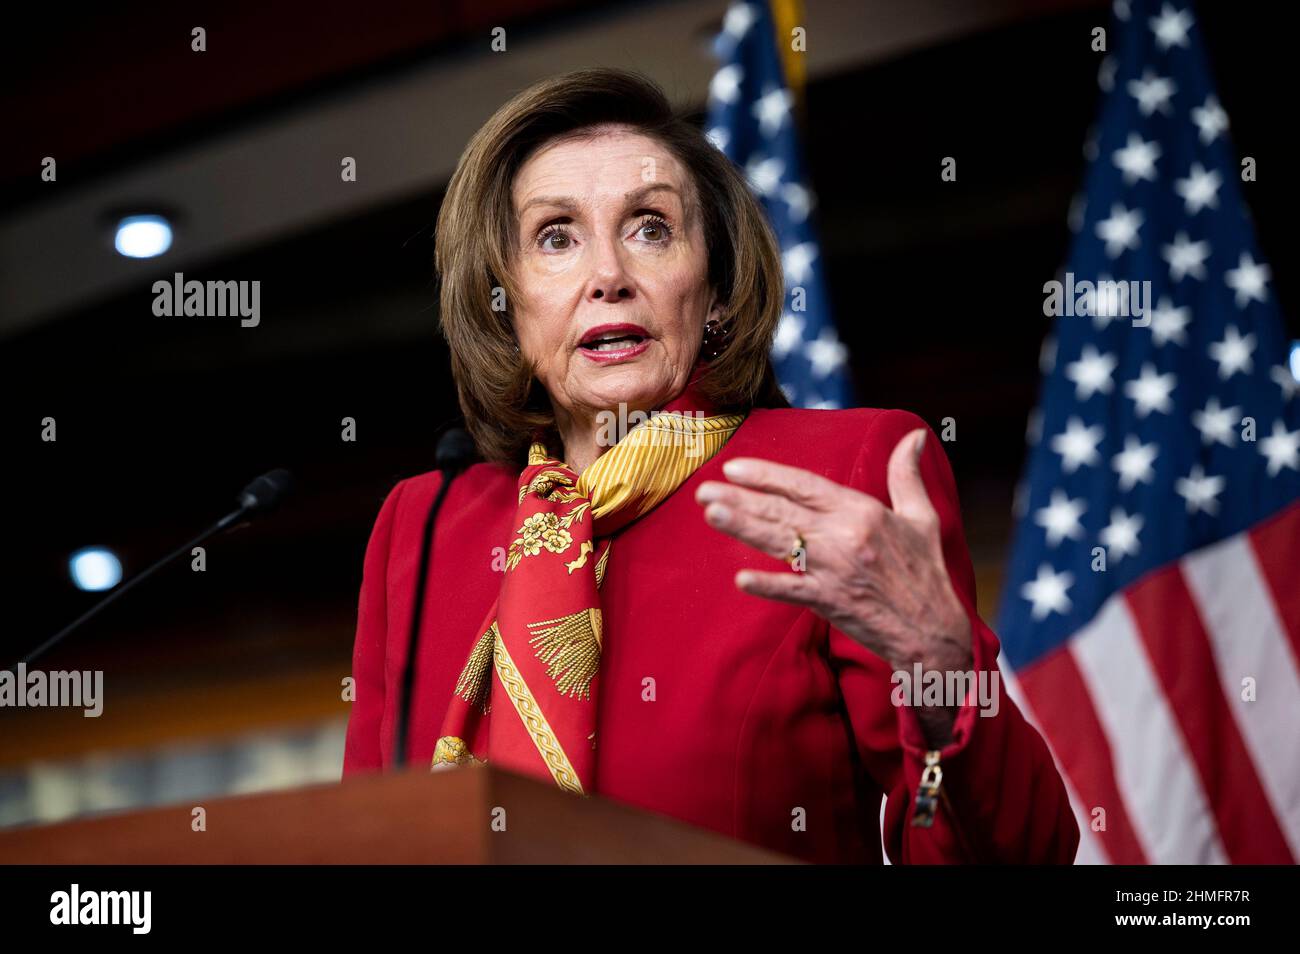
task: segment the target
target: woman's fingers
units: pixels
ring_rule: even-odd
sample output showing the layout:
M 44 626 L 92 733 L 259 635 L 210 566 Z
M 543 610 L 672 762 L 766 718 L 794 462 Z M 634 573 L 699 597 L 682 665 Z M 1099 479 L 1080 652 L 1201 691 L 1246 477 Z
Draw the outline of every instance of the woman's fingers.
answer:
M 778 494 L 804 507 L 825 513 L 834 511 L 848 489 L 829 479 L 801 468 L 787 466 L 759 458 L 737 457 L 725 462 L 722 467 L 724 475 L 734 483 L 762 491 Z
M 737 587 L 744 592 L 765 598 L 778 600 L 819 610 L 820 606 L 819 594 L 820 590 L 815 578 L 805 574 L 784 572 L 770 572 L 745 569 L 738 572 L 735 579 Z
M 917 658 L 940 640 L 968 645 L 969 620 L 951 588 L 942 556 L 938 514 L 929 498 L 918 466 L 927 431 L 914 430 L 899 441 L 888 462 L 887 481 L 891 507 L 870 495 L 803 470 L 752 458 L 737 458 L 723 465 L 724 474 L 734 481 L 703 481 L 695 493 L 709 525 L 775 558 L 789 560 L 797 533 L 804 537 L 807 548 L 803 572 L 740 570 L 735 577 L 736 588 L 753 595 L 807 607 L 833 623 L 882 658 L 891 661 Z
M 763 502 L 742 499 L 737 488 L 728 488 L 716 493 L 715 499 L 704 503 L 704 519 L 712 526 L 771 556 L 781 559 L 789 557 L 795 538 L 795 528 L 785 515 L 779 513 L 781 505 L 774 500 Z M 808 533 L 809 527 L 798 527 L 800 533 Z M 754 496 L 772 497 L 745 491 Z M 714 495 L 704 491 L 706 497 Z M 697 501 L 701 497 L 697 491 Z
M 901 438 L 892 452 L 887 465 L 887 480 L 892 508 L 896 514 L 910 521 L 927 533 L 938 530 L 938 516 L 930 500 L 921 475 L 919 465 L 927 434 L 926 430 L 918 428 Z
M 822 519 L 821 515 L 782 496 L 718 481 L 704 481 L 695 492 L 695 500 L 705 506 L 705 520 L 712 526 L 779 559 L 789 559 L 796 534 L 807 535 Z
M 760 519 L 806 530 L 819 518 L 819 514 L 780 495 L 751 489 L 734 484 L 717 481 L 705 481 L 696 490 L 696 501 L 702 504 L 717 502 Z

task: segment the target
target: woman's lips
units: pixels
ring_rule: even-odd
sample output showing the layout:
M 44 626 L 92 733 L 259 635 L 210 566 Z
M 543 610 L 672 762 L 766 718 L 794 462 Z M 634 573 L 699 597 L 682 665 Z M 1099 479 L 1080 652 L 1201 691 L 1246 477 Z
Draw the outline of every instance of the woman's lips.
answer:
M 584 356 L 598 363 L 610 363 L 628 360 L 635 357 L 645 351 L 651 341 L 648 337 L 634 343 L 630 342 L 625 346 L 603 350 L 593 350 L 582 346 L 578 349 Z
M 600 324 L 591 328 L 584 334 L 578 348 L 591 359 L 598 362 L 607 363 L 627 360 L 636 356 L 645 350 L 650 339 L 646 329 L 637 324 L 628 322 L 615 322 Z

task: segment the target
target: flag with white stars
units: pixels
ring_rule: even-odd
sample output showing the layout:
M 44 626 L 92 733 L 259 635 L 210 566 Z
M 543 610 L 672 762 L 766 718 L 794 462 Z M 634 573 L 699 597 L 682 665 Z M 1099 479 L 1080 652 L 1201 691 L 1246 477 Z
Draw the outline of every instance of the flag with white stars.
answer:
M 1028 470 L 1017 495 L 1018 521 L 998 626 L 1005 660 L 1067 780 L 1082 832 L 1080 860 L 1121 863 L 1296 863 L 1300 854 L 1300 407 L 1271 273 L 1259 250 L 1244 199 L 1252 163 L 1239 161 L 1228 137 L 1228 118 L 1215 96 L 1194 10 L 1187 0 L 1130 0 L 1116 3 L 1106 59 L 1100 67 L 1101 116 L 1086 148 L 1089 164 L 1082 198 L 1071 211 L 1074 236 L 1066 270 L 1043 289 L 1054 323 L 1043 351 L 1042 399 L 1030 420 Z
M 819 250 L 810 216 L 815 201 L 806 179 L 792 108 L 795 100 L 786 79 L 779 42 L 789 44 L 790 38 L 777 38 L 768 3 L 758 0 L 731 4 L 713 47 L 721 65 L 710 83 L 707 134 L 712 142 L 741 168 L 766 211 L 780 245 L 785 283 L 784 307 L 773 345 L 772 359 L 780 383 L 792 406 L 838 408 L 854 405 L 846 349 L 836 332 L 823 279 Z

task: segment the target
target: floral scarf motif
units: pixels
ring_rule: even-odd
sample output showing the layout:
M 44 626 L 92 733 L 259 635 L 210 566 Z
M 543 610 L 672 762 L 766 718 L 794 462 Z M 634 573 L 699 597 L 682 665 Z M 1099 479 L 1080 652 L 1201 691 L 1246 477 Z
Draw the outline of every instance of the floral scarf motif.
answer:
M 634 428 L 579 475 L 535 440 L 519 482 L 515 537 L 508 545 L 502 587 L 462 670 L 440 732 L 431 766 L 490 761 L 508 770 L 554 782 L 560 788 L 581 795 L 593 792 L 600 655 L 606 634 L 598 595 L 616 532 L 666 499 L 697 469 L 721 449 L 744 420 L 744 414 L 719 415 L 693 387 Z

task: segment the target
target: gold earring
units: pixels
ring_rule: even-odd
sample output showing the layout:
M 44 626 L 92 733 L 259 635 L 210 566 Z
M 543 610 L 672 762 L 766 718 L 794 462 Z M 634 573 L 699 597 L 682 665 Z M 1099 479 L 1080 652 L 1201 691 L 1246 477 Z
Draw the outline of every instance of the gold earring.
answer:
M 725 348 L 730 330 L 729 325 L 725 325 L 717 319 L 709 319 L 705 324 L 702 345 L 702 355 L 704 359 L 710 361 L 716 359 Z

